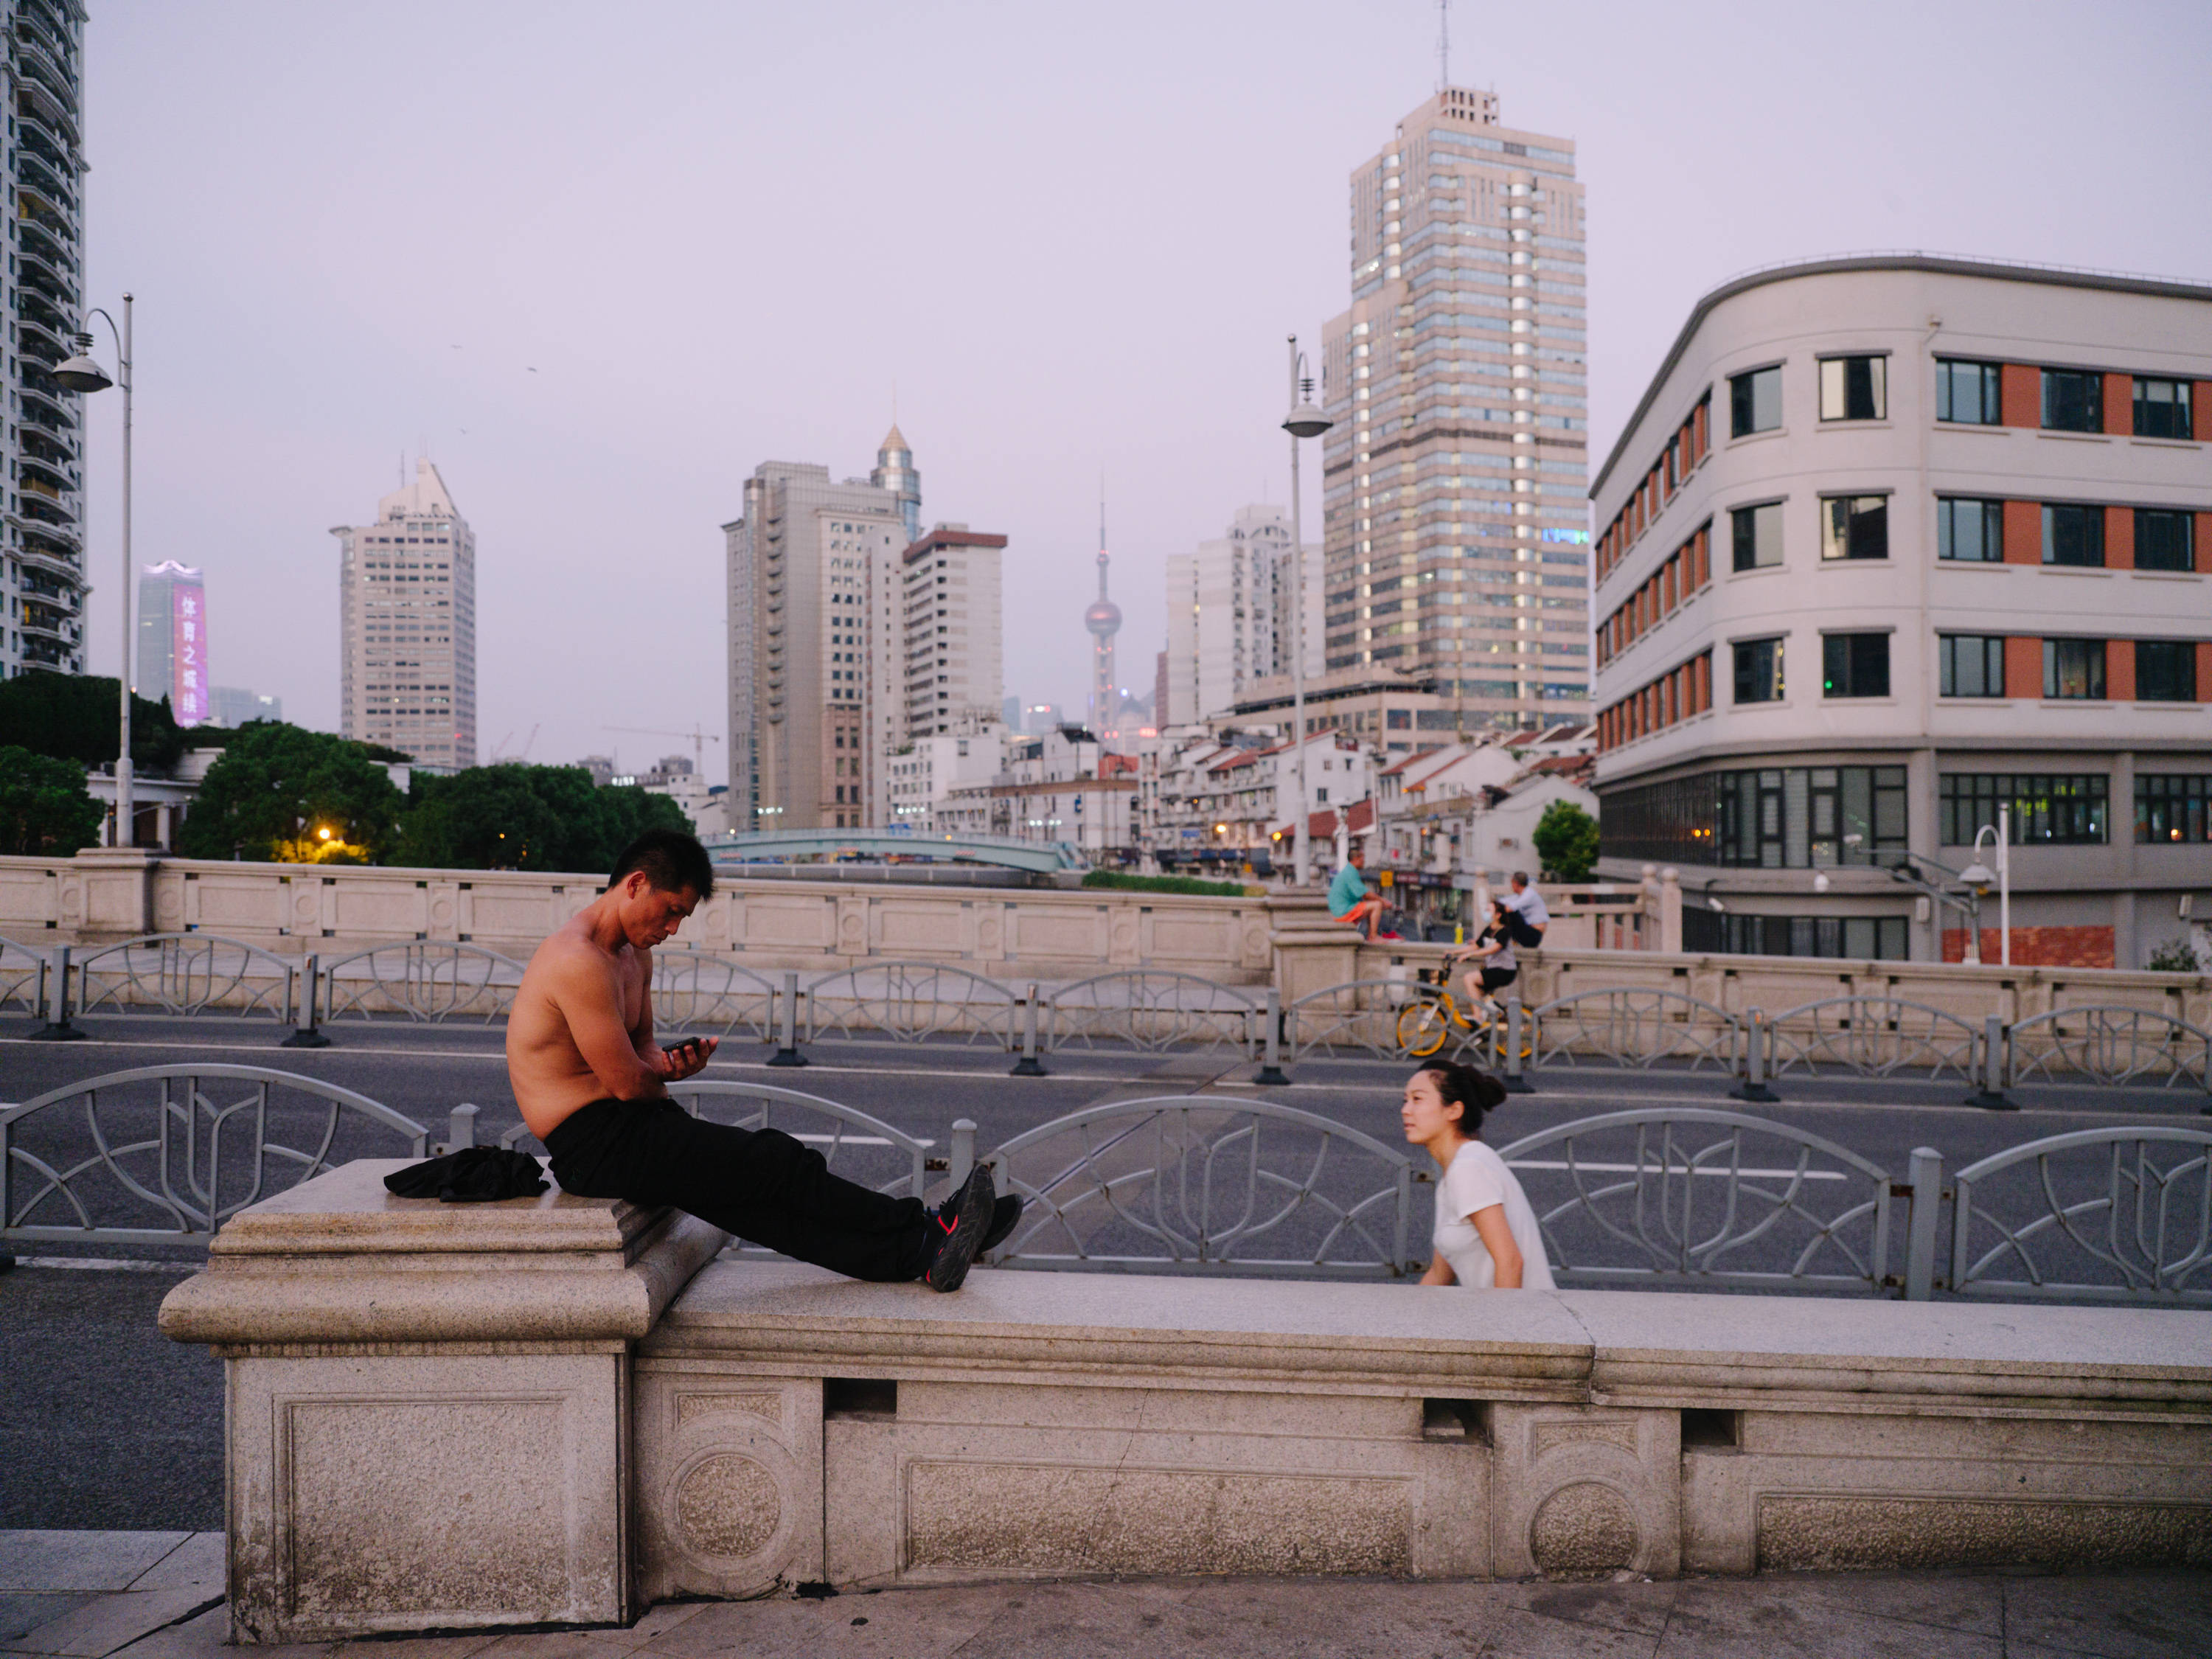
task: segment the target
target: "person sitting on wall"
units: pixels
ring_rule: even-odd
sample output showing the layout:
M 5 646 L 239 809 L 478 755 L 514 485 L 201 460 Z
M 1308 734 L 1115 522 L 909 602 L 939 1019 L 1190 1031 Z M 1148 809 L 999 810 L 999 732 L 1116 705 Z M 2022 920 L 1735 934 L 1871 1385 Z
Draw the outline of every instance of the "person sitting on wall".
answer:
M 975 1256 L 1008 1234 L 1022 1213 L 1018 1197 L 996 1197 L 988 1168 L 979 1164 L 958 1190 L 933 1210 L 917 1195 L 892 1198 L 831 1174 L 821 1153 L 776 1129 L 750 1131 L 699 1120 L 668 1097 L 668 1086 L 700 1073 L 718 1045 L 714 1038 L 690 1039 L 665 1049 L 654 1043 L 651 955 L 713 891 L 713 867 L 701 843 L 688 834 L 653 829 L 622 851 L 603 893 L 534 951 L 515 998 L 506 1048 L 511 1084 L 526 1125 L 548 1148 L 553 1176 L 568 1194 L 681 1209 L 739 1237 L 855 1279 L 880 1281 L 922 1280 L 939 1292 L 957 1289 Z
M 1483 1117 L 1506 1098 L 1500 1081 L 1474 1066 L 1443 1062 L 1418 1071 L 1405 1086 L 1401 1114 L 1406 1140 L 1425 1148 L 1439 1167 L 1432 1237 L 1435 1255 L 1419 1283 L 1424 1285 L 1547 1290 L 1555 1288 L 1536 1217 L 1516 1177 L 1497 1152 L 1480 1138 Z
M 1501 1013 L 1496 994 L 1517 979 L 1517 960 L 1514 952 L 1512 933 L 1513 914 L 1505 898 L 1493 898 L 1492 921 L 1468 947 L 1453 954 L 1450 965 L 1466 964 L 1461 984 L 1466 994 L 1470 1023 L 1479 1025 L 1494 1022 Z
M 1531 884 L 1528 872 L 1517 871 L 1510 878 L 1511 896 L 1504 901 L 1510 914 L 1511 942 L 1524 949 L 1540 948 L 1551 918 L 1540 893 Z
M 1364 851 L 1356 846 L 1349 850 L 1346 863 L 1336 871 L 1328 891 L 1328 902 L 1333 918 L 1359 929 L 1364 939 L 1397 939 L 1397 933 L 1378 932 L 1384 908 L 1379 896 L 1368 891 L 1364 873 Z

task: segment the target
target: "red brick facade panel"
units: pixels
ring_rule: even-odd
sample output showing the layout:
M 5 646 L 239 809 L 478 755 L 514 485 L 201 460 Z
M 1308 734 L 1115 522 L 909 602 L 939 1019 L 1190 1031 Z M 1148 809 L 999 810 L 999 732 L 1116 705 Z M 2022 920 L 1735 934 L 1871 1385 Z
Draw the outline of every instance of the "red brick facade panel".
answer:
M 2197 697 L 2201 701 L 2212 699 L 2212 641 L 2198 641 L 2195 647 Z
M 2200 573 L 2212 571 L 2212 512 L 2199 512 L 2194 515 L 2193 552 L 2194 568 Z M 2205 383 L 2198 383 L 2197 394 L 2201 405 L 2205 395 Z
M 2106 507 L 2105 513 L 2105 550 L 2106 568 L 2117 569 L 2134 569 L 2134 509 L 2129 506 Z
M 2128 434 L 2133 432 L 2133 374 L 2106 373 L 2103 377 L 2104 403 L 2104 432 L 2113 434 Z
M 2042 691 L 2042 641 L 2039 636 L 2013 636 L 2005 638 L 2003 659 L 2006 679 L 2005 689 L 2008 697 L 2040 697 Z
M 2116 702 L 2132 701 L 2136 696 L 2135 645 L 2132 640 L 2114 639 L 2106 642 L 2106 696 Z
M 2042 560 L 2040 505 L 2034 501 L 2007 501 L 2003 505 L 2003 561 L 2009 564 L 2040 565 Z M 2013 366 L 2006 365 L 2008 374 Z
M 2011 963 L 2014 967 L 2049 967 L 2081 969 L 2109 969 L 2115 966 L 2113 929 L 2109 926 L 2014 927 L 2010 930 Z M 1942 940 L 1943 961 L 1960 963 L 1965 958 L 1966 929 L 1945 929 Z M 1998 928 L 1984 927 L 1980 933 L 1981 956 L 1984 965 L 1999 963 L 2002 952 L 2002 936 Z
M 2192 386 L 2192 434 L 2198 441 L 2212 441 L 2212 380 L 2198 380 Z
M 2001 367 L 2000 407 L 2003 424 L 2008 427 L 2039 428 L 2041 417 L 2040 371 L 2035 366 L 2006 363 Z

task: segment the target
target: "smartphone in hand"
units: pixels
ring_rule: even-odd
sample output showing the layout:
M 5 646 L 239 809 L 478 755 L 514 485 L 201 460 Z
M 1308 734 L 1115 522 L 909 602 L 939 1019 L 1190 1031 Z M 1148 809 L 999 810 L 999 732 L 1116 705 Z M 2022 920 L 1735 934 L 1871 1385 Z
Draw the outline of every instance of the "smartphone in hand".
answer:
M 664 1052 L 669 1058 L 672 1066 L 680 1068 L 697 1063 L 703 1059 L 704 1050 L 703 1040 L 696 1037 L 690 1037 L 675 1043 L 664 1044 Z

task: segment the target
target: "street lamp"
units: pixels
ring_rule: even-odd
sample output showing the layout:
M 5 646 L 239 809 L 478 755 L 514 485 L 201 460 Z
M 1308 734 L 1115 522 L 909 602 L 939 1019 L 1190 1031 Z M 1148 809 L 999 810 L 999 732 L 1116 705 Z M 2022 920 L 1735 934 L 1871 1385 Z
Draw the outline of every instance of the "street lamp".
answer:
M 1311 879 L 1310 835 L 1304 710 L 1304 618 L 1306 605 L 1304 582 L 1299 456 L 1300 441 L 1322 435 L 1334 422 L 1312 401 L 1313 380 L 1303 374 L 1305 364 L 1294 335 L 1288 337 L 1291 410 L 1281 424 L 1291 437 L 1291 481 L 1292 547 L 1293 662 L 1295 771 L 1297 797 L 1294 845 L 1294 881 L 1301 888 Z
M 120 739 L 116 769 L 116 847 L 135 845 L 135 813 L 132 796 L 131 709 L 134 626 L 131 536 L 132 352 L 131 337 L 132 295 L 123 295 L 125 318 L 119 331 L 109 313 L 97 307 L 86 314 L 87 327 L 72 337 L 76 354 L 52 367 L 52 377 L 65 389 L 81 393 L 95 393 L 116 384 L 90 356 L 94 341 L 88 325 L 94 315 L 106 321 L 116 340 L 119 380 L 123 392 L 121 557 L 121 658 L 118 667 Z
M 1960 880 L 1984 891 L 1991 884 L 1998 886 L 2000 900 L 2000 947 L 2002 965 L 2010 966 L 2009 938 L 2008 805 L 2000 805 L 1996 826 L 1983 825 L 1978 830 L 1973 845 L 1973 861 L 1960 873 Z M 1993 872 L 1980 861 L 1982 836 L 1994 836 L 1996 869 Z

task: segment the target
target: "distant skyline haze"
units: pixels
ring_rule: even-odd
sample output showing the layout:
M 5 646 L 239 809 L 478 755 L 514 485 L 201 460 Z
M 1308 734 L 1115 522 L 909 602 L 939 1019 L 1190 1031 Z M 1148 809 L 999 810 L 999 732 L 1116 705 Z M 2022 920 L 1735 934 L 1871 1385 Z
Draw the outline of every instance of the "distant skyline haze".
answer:
M 1346 177 L 1436 84 L 1436 8 L 1424 0 L 1058 8 L 664 4 L 621 16 L 580 3 L 318 7 L 124 1 L 95 8 L 85 33 L 87 305 L 137 294 L 136 554 L 204 568 L 214 678 L 282 698 L 289 718 L 335 730 L 340 695 L 336 525 L 361 523 L 424 444 L 477 537 L 479 749 L 537 731 L 533 761 L 616 752 L 627 770 L 684 745 L 611 731 L 724 722 L 723 525 L 742 510 L 742 480 L 764 460 L 816 462 L 862 477 L 896 410 L 925 484 L 921 518 L 1005 535 L 1005 692 L 1026 702 L 1085 706 L 1100 471 L 1105 475 L 1122 681 L 1144 692 L 1164 636 L 1164 561 L 1213 536 L 1246 503 L 1285 501 L 1280 352 L 1347 303 Z M 1496 89 L 1506 123 L 1572 137 L 1588 191 L 1591 461 L 1600 463 L 1698 296 L 1747 266 L 1840 252 L 1913 247 L 2193 277 L 2212 276 L 2212 128 L 2199 117 L 2212 66 L 2212 8 L 2196 3 L 1743 5 L 1462 4 L 1451 15 L 1453 80 Z M 117 667 L 119 406 L 88 398 L 91 670 Z M 1321 533 L 1319 465 L 1305 477 L 1309 540 Z

